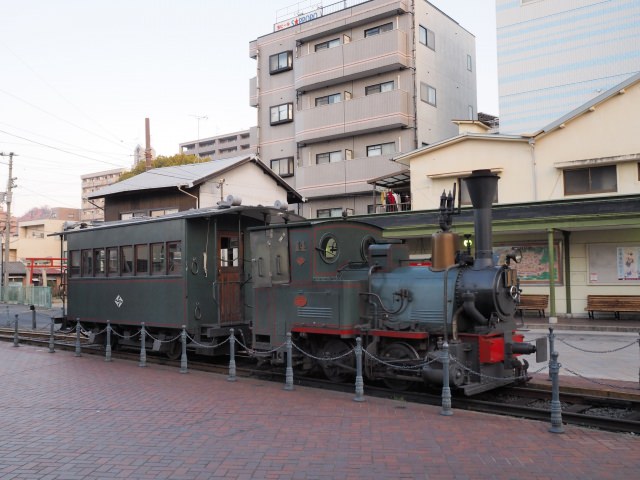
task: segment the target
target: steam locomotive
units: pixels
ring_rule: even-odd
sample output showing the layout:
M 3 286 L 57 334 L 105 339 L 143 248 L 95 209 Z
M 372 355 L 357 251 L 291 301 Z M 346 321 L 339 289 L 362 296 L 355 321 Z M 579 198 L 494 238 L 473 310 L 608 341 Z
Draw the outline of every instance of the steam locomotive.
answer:
M 393 388 L 401 389 L 416 381 L 439 385 L 443 383 L 443 372 L 439 357 L 443 343 L 447 342 L 453 362 L 449 370 L 449 384 L 470 396 L 526 376 L 528 363 L 519 356 L 536 352 L 536 346 L 522 342 L 523 336 L 516 333 L 514 317 L 520 292 L 517 272 L 512 263 L 518 262 L 518 251 L 508 253 L 505 265 L 495 265 L 492 250 L 491 205 L 499 178 L 489 171 L 477 170 L 466 181 L 474 209 L 476 257 L 460 252 L 458 236 L 450 231 L 455 194 L 442 195 L 440 211 L 440 232 L 432 237 L 432 267 L 412 266 L 407 247 L 403 243 L 383 242 L 371 227 L 348 221 L 322 222 L 305 222 L 284 226 L 251 229 L 253 294 L 255 308 L 253 318 L 253 345 L 256 350 L 271 351 L 285 341 L 286 332 L 291 332 L 297 348 L 294 357 L 300 369 L 313 369 L 315 364 L 299 351 L 312 351 L 312 357 L 332 359 L 318 363 L 329 380 L 344 381 L 355 373 L 354 355 L 343 355 L 354 347 L 355 337 L 361 337 L 365 351 L 364 373 L 368 379 L 383 381 Z M 271 358 L 272 364 L 284 363 L 284 356 L 279 350 Z
M 450 385 L 470 396 L 526 376 L 527 362 L 519 356 L 536 352 L 536 346 L 522 342 L 523 336 L 516 334 L 514 317 L 520 292 L 513 252 L 503 266 L 494 264 L 491 235 L 491 204 L 499 178 L 488 171 L 476 171 L 466 180 L 475 211 L 476 257 L 460 252 L 458 236 L 450 231 L 454 209 L 453 195 L 442 196 L 440 232 L 432 237 L 432 267 L 411 265 L 408 249 L 401 241 L 384 240 L 381 228 L 354 219 L 304 220 L 278 207 L 245 207 L 235 201 L 212 208 L 187 211 L 156 218 L 126 220 L 62 232 L 68 247 L 67 318 L 94 332 L 94 342 L 105 342 L 104 326 L 108 320 L 117 334 L 111 339 L 120 346 L 140 347 L 135 335 L 143 321 L 150 335 L 148 348 L 176 357 L 181 350 L 176 335 L 184 325 L 193 341 L 189 348 L 200 354 L 220 354 L 220 349 L 207 348 L 222 344 L 233 327 L 241 340 L 273 365 L 284 364 L 285 356 L 281 347 L 290 331 L 295 345 L 294 366 L 301 371 L 321 370 L 330 380 L 343 381 L 354 375 L 355 358 L 348 354 L 360 336 L 365 352 L 364 371 L 366 378 L 400 389 L 418 381 L 437 385 L 443 382 L 442 364 L 438 360 L 444 341 L 448 344 L 452 360 L 449 375 Z

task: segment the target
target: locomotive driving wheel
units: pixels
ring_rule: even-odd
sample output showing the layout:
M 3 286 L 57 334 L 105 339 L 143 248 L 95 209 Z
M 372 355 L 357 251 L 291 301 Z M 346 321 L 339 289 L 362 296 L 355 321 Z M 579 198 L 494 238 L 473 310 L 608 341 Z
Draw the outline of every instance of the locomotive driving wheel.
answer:
M 402 342 L 394 342 L 385 347 L 382 353 L 382 358 L 387 364 L 396 365 L 401 368 L 411 365 L 414 360 L 421 359 L 415 349 L 409 344 Z M 394 390 L 403 391 L 408 389 L 413 382 L 408 380 L 389 378 L 384 378 L 383 381 L 387 387 Z M 415 370 L 403 370 L 393 369 L 387 365 L 384 365 L 385 369 L 401 375 L 412 375 Z M 419 381 L 418 376 L 415 381 Z
M 322 370 L 327 379 L 336 383 L 343 383 L 353 377 L 353 372 L 355 368 L 354 363 L 354 356 L 346 354 L 352 350 L 351 346 L 344 341 L 339 339 L 329 339 L 319 351 L 319 357 L 329 359 L 320 362 Z

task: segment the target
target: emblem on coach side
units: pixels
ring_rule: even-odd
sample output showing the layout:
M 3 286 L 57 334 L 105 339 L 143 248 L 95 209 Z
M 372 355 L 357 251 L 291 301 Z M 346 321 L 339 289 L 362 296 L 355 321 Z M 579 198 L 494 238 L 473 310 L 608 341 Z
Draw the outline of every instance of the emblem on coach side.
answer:
M 120 308 L 124 302 L 121 296 L 119 294 L 115 299 L 115 303 L 118 308 Z

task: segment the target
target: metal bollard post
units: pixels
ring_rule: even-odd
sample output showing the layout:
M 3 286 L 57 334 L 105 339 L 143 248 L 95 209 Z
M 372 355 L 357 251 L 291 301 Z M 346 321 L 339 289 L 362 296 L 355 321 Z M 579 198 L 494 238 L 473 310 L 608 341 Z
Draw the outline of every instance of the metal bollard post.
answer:
M 181 364 L 180 373 L 184 374 L 188 373 L 187 363 L 186 342 L 186 329 L 185 325 L 182 325 L 181 340 L 182 347 L 181 360 Z
M 559 398 L 559 370 L 561 366 L 558 362 L 558 352 L 553 351 L 550 356 L 552 360 L 549 368 L 552 375 L 552 388 L 551 413 L 551 427 L 548 432 L 555 433 L 565 433 L 562 424 L 561 410 L 562 410 Z
M 289 391 L 294 390 L 293 379 L 292 356 L 292 345 L 291 332 L 287 332 L 286 337 L 286 346 L 287 364 L 285 378 L 285 383 L 284 390 Z
M 639 369 L 638 373 L 639 389 L 640 387 L 640 361 L 639 363 Z M 640 353 L 640 331 L 639 333 L 638 345 L 639 347 L 639 355 Z
M 18 328 L 19 330 L 18 323 L 18 319 L 19 315 L 15 313 L 14 326 L 14 335 L 13 346 L 15 347 L 19 347 L 19 337 Z
M 37 329 L 36 318 L 36 314 L 35 305 L 30 305 L 30 309 L 32 312 L 32 330 L 36 330 Z
M 50 329 L 49 349 L 49 353 L 55 353 L 55 340 L 54 336 L 55 326 L 55 317 L 51 316 Z
M 141 331 L 140 333 L 141 339 L 140 356 L 139 367 L 146 367 L 146 338 L 145 323 L 141 321 Z
M 548 351 L 552 353 L 555 351 L 554 343 L 555 339 L 554 329 L 550 327 L 549 329 L 549 333 L 548 337 L 549 341 L 549 349 Z M 549 367 L 548 374 L 548 380 L 551 381 L 552 377 L 550 368 Z
M 229 371 L 229 375 L 226 381 L 235 382 L 236 380 L 236 374 L 235 351 L 235 341 L 234 330 L 232 327 L 230 330 L 230 354 Z
M 77 318 L 76 328 L 76 332 L 75 351 L 74 356 L 79 357 L 81 356 L 80 334 L 80 332 L 81 328 L 79 318 Z
M 106 347 L 105 362 L 111 362 L 112 360 L 112 356 L 111 335 L 111 330 L 112 328 L 109 320 L 107 320 L 106 335 Z
M 441 356 L 442 360 L 443 379 L 442 400 L 442 408 L 439 415 L 448 416 L 454 415 L 453 414 L 451 399 L 451 393 L 449 381 L 449 344 L 445 341 L 442 346 Z
M 355 354 L 356 356 L 356 369 L 355 392 L 356 394 L 353 400 L 357 402 L 365 402 L 364 393 L 364 385 L 362 371 L 362 342 L 361 337 L 357 337 L 356 340 Z

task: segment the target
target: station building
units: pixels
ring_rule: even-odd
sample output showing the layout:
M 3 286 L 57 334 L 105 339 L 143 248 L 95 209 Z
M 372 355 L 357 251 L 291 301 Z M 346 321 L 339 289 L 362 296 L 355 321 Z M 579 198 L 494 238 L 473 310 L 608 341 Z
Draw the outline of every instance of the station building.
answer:
M 522 247 L 525 261 L 518 266 L 525 294 L 550 294 L 550 313 L 585 315 L 587 294 L 637 295 L 640 279 L 640 139 L 637 130 L 636 113 L 640 108 L 640 72 L 530 135 L 510 135 L 491 132 L 486 125 L 476 122 L 459 122 L 459 135 L 396 157 L 395 161 L 405 167 L 405 182 L 409 182 L 414 211 L 367 218 L 387 228 L 386 236 L 408 238 L 414 255 L 427 255 L 431 252 L 430 236 L 438 230 L 437 210 L 443 191 L 450 192 L 455 185 L 463 210 L 454 223 L 455 230 L 473 241 L 473 227 L 467 192 L 463 180 L 473 169 L 489 169 L 501 176 L 494 205 L 493 238 L 497 254 L 509 247 Z M 381 185 L 397 180 L 397 175 L 375 180 Z

